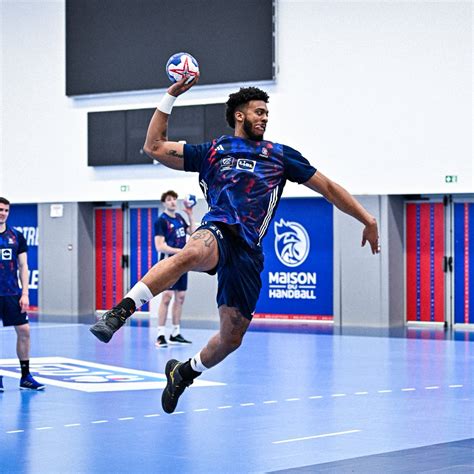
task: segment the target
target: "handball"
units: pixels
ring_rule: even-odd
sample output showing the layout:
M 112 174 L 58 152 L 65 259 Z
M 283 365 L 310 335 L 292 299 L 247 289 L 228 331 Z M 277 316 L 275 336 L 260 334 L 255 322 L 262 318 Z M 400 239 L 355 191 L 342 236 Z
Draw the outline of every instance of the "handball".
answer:
M 180 52 L 172 55 L 168 60 L 166 66 L 166 72 L 171 82 L 177 82 L 186 77 L 190 78 L 186 81 L 186 85 L 193 80 L 196 76 L 199 71 L 198 63 L 194 57 L 188 53 L 184 52 Z
M 183 202 L 183 203 L 186 208 L 190 208 L 194 207 L 197 203 L 197 199 L 195 195 L 188 194 L 185 198 Z

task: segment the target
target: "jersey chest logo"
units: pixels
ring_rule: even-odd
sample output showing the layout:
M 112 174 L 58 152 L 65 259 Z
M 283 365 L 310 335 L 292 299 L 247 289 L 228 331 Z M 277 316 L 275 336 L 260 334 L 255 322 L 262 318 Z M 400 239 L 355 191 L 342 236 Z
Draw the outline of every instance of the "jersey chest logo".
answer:
M 238 158 L 236 167 L 237 169 L 247 171 L 254 172 L 256 164 L 256 161 L 247 159 L 239 159 Z
M 2 261 L 11 261 L 13 257 L 13 252 L 11 248 L 7 248 L 5 249 L 1 249 L 0 252 L 0 256 Z

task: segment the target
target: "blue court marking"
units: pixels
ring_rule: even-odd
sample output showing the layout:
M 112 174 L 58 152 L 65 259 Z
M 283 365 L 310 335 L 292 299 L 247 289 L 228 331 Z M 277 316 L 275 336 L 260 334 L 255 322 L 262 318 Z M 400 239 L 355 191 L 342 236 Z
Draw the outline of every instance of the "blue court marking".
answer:
M 49 385 L 43 393 L 19 392 L 16 378 L 4 378 L 5 392 L 0 394 L 0 471 L 13 472 L 178 472 L 263 472 L 300 467 L 460 440 L 474 437 L 474 407 L 472 369 L 474 346 L 472 341 L 394 338 L 272 332 L 248 332 L 242 347 L 222 363 L 205 374 L 204 379 L 228 384 L 186 390 L 174 415 L 163 414 L 160 404 L 161 390 L 140 390 L 128 392 L 86 393 Z M 57 356 L 138 370 L 162 373 L 166 361 L 172 357 L 183 360 L 195 354 L 214 332 L 209 330 L 183 329 L 184 334 L 194 342 L 191 346 L 156 349 L 153 344 L 156 334 L 155 327 L 124 327 L 108 345 L 93 340 L 86 326 L 40 328 L 42 324 L 32 324 L 32 346 L 35 357 Z M 0 358 L 11 358 L 14 353 L 14 333 L 0 330 Z

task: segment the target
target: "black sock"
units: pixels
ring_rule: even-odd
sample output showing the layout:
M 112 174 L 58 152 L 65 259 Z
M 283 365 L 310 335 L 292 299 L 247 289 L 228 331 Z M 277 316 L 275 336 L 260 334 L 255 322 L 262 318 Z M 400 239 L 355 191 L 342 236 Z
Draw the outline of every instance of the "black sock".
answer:
M 126 318 L 130 317 L 135 311 L 136 310 L 136 306 L 134 301 L 132 298 L 126 297 L 115 306 L 117 307 L 124 308 L 126 311 Z
M 21 370 L 22 378 L 24 378 L 28 376 L 30 372 L 29 369 L 29 360 L 20 360 L 20 364 Z
M 189 360 L 185 362 L 180 366 L 178 370 L 182 377 L 186 380 L 193 380 L 198 377 L 201 373 L 202 372 L 198 372 L 193 369 L 192 368 L 190 362 L 191 358 Z

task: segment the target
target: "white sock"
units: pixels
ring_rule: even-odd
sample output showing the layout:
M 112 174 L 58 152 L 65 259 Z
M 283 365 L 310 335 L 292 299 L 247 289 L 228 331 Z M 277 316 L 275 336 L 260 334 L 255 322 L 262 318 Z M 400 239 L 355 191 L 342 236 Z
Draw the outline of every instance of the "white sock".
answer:
M 180 334 L 180 326 L 179 324 L 177 325 L 173 325 L 172 336 L 175 337 L 179 334 Z
M 139 282 L 135 284 L 133 288 L 124 296 L 130 298 L 135 302 L 135 304 L 137 309 L 152 299 L 153 295 L 150 290 L 143 282 L 139 281 Z
M 158 337 L 161 336 L 165 336 L 165 326 L 158 326 Z
M 198 372 L 203 372 L 208 369 L 201 361 L 200 353 L 198 353 L 193 358 L 192 357 L 190 362 L 192 369 Z

